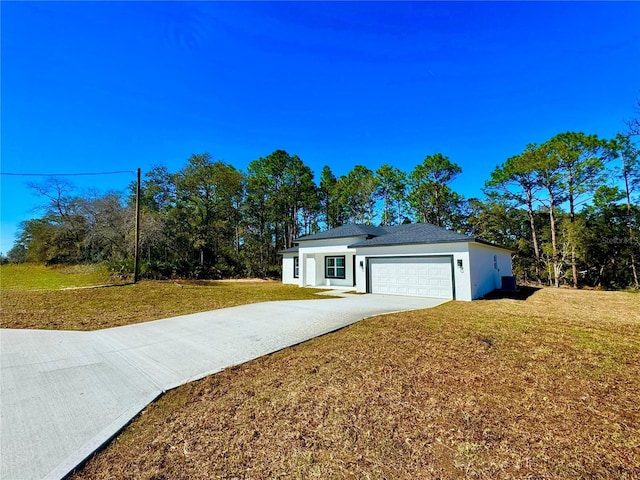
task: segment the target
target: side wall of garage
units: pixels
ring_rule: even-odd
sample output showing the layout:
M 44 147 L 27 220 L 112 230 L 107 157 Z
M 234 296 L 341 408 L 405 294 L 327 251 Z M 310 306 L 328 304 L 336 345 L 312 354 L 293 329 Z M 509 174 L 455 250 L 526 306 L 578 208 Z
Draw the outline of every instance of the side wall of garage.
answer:
M 358 248 L 356 252 L 356 288 L 358 292 L 367 293 L 367 271 L 368 265 L 367 258 L 388 257 L 444 256 L 448 255 L 453 257 L 453 268 L 455 292 L 455 299 L 468 301 L 472 300 L 471 281 L 469 263 L 469 248 L 467 243 L 441 243 L 443 244 L 419 245 L 402 245 Z
M 476 243 L 469 245 L 471 276 L 472 298 L 479 298 L 487 294 L 496 289 L 501 288 L 501 276 L 512 276 L 511 252 L 507 250 Z

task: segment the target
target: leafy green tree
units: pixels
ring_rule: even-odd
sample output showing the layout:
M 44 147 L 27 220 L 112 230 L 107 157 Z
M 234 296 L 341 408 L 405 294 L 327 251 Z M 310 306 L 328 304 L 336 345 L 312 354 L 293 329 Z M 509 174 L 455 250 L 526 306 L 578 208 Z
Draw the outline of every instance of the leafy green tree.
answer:
M 485 184 L 485 191 L 490 198 L 498 202 L 504 201 L 516 208 L 522 206 L 526 208 L 529 226 L 529 234 L 535 260 L 534 266 L 536 280 L 540 281 L 540 272 L 541 260 L 540 247 L 535 218 L 535 213 L 538 202 L 538 195 L 542 187 L 537 178 L 536 164 L 538 157 L 536 144 L 529 144 L 522 154 L 511 157 L 503 164 L 497 167 L 491 174 L 490 178 Z
M 356 165 L 347 175 L 341 176 L 338 182 L 337 187 L 339 194 L 338 198 L 345 210 L 345 222 L 351 222 L 371 225 L 374 223 L 377 183 L 374 172 L 362 165 Z
M 175 272 L 175 258 L 176 252 L 183 252 L 188 249 L 188 245 L 183 245 L 179 247 L 176 243 L 179 227 L 174 222 L 176 203 L 176 193 L 175 178 L 164 165 L 156 165 L 147 173 L 141 183 L 140 198 L 140 232 L 139 241 L 140 255 L 145 263 L 141 264 L 141 269 L 145 275 L 155 278 L 170 278 Z M 129 195 L 127 208 L 133 212 L 135 208 L 136 183 L 132 182 L 129 186 Z
M 377 184 L 376 196 L 382 200 L 383 204 L 381 219 L 381 225 L 387 225 L 399 224 L 402 222 L 403 204 L 405 199 L 406 189 L 406 174 L 397 168 L 387 164 L 383 164 L 375 173 Z
M 56 234 L 56 227 L 49 221 L 40 217 L 40 219 L 32 219 L 21 222 L 19 226 L 19 232 L 13 247 L 9 253 L 10 257 L 15 257 L 18 262 L 24 262 L 47 263 L 51 260 L 57 257 L 57 253 L 52 249 L 56 247 L 52 242 Z
M 334 228 L 340 226 L 344 223 L 345 214 L 343 205 L 340 201 L 340 193 L 338 190 L 338 180 L 333 173 L 329 166 L 325 165 L 320 175 L 319 194 L 321 214 L 323 220 L 327 228 Z
M 611 145 L 614 155 L 620 158 L 621 164 L 619 174 L 624 183 L 627 205 L 632 205 L 632 197 L 640 188 L 640 150 L 636 144 L 632 142 L 630 136 L 618 134 L 615 138 Z
M 16 241 L 12 247 L 9 251 L 6 256 L 6 262 L 9 263 L 16 263 L 14 264 L 24 263 L 28 260 L 27 256 L 28 252 L 26 246 L 22 243 Z
M 537 173 L 537 177 L 539 185 L 546 193 L 545 197 L 541 197 L 540 202 L 547 210 L 549 218 L 549 224 L 548 228 L 550 240 L 550 248 L 543 248 L 547 253 L 552 269 L 552 273 L 553 283 L 556 287 L 560 286 L 562 263 L 559 255 L 557 213 L 558 207 L 566 200 L 564 187 L 562 170 L 559 163 L 559 159 L 554 155 L 551 147 L 547 144 L 542 144 L 534 150 L 535 154 L 531 160 Z
M 466 231 L 469 235 L 481 238 L 499 245 L 512 248 L 517 248 L 519 242 L 522 238 L 526 238 L 527 228 L 526 229 L 527 222 L 522 222 L 526 217 L 526 213 L 522 209 L 514 208 L 507 203 L 490 199 L 484 202 L 476 198 L 473 198 L 468 201 L 470 212 L 468 220 L 468 227 Z
M 615 153 L 621 159 L 620 176 L 624 183 L 628 222 L 627 220 L 630 242 L 640 242 L 640 237 L 637 232 L 640 228 L 639 224 L 632 221 L 632 196 L 640 187 L 640 151 L 636 145 L 632 142 L 629 135 L 618 134 L 612 144 L 612 148 Z M 635 250 L 631 248 L 630 253 L 631 265 L 634 281 L 635 289 L 640 288 L 640 284 L 638 275 Z
M 569 206 L 569 218 L 571 223 L 575 222 L 576 207 L 588 201 L 592 193 L 603 180 L 605 163 L 611 156 L 608 142 L 593 135 L 589 135 L 579 132 L 566 132 L 555 136 L 546 142 L 547 154 L 553 157 L 553 161 L 557 163 L 558 172 L 561 176 L 562 183 Z M 578 288 L 578 277 L 575 244 L 571 242 L 570 251 L 570 260 L 572 272 L 572 284 L 574 288 Z
M 274 232 L 275 248 L 291 248 L 295 239 L 300 233 L 304 217 L 311 218 L 318 214 L 319 206 L 317 188 L 313 180 L 314 175 L 310 168 L 296 155 L 292 156 L 283 150 L 277 150 L 266 157 L 252 161 L 248 168 L 249 183 L 248 188 L 249 194 L 256 194 L 264 196 L 264 206 L 267 210 L 267 219 L 271 222 Z
M 140 214 L 140 253 L 146 264 L 141 264 L 141 269 L 149 276 L 163 278 L 174 276 L 190 275 L 192 271 L 192 246 L 188 239 L 183 227 L 183 221 L 177 206 L 176 175 L 168 170 L 166 166 L 160 165 L 152 168 L 141 183 Z M 135 198 L 136 186 L 133 182 L 130 186 L 129 209 L 135 208 Z
M 539 274 L 535 264 L 531 238 L 527 220 L 528 214 L 526 210 L 514 206 L 501 197 L 495 198 L 489 197 L 486 202 L 473 198 L 468 201 L 469 211 L 465 233 L 474 237 L 478 237 L 493 243 L 516 250 L 513 260 L 513 270 L 515 275 L 527 282 L 533 279 L 538 280 Z
M 586 235 L 585 240 L 585 256 L 588 260 L 585 266 L 586 278 L 589 284 L 594 286 L 614 289 L 623 288 L 634 285 L 636 280 L 633 275 L 632 259 L 637 258 L 640 251 L 640 241 L 636 238 L 629 236 L 628 226 L 630 222 L 636 225 L 640 224 L 640 209 L 636 204 L 629 207 L 620 204 L 626 194 L 618 188 L 604 185 L 598 188 L 594 194 L 593 205 L 589 205 L 584 211 Z
M 179 228 L 179 233 L 197 254 L 198 268 L 192 272 L 198 276 L 221 276 L 236 272 L 237 261 L 234 257 L 233 239 L 236 225 L 239 221 L 239 213 L 235 207 L 234 199 L 242 194 L 242 174 L 232 166 L 220 161 L 214 161 L 209 153 L 191 155 L 186 166 L 174 175 L 174 181 L 176 194 L 175 207 L 175 219 Z
M 434 155 L 429 155 L 424 159 L 423 163 L 416 166 L 409 176 L 409 185 L 410 189 L 408 197 L 409 203 L 419 221 L 432 223 L 441 227 L 451 226 L 460 197 L 453 192 L 449 185 L 462 171 L 460 167 L 438 152 Z
M 266 176 L 250 174 L 246 179 L 246 196 L 243 205 L 241 244 L 242 244 L 242 254 L 245 264 L 245 270 L 249 276 L 260 276 L 265 277 L 269 275 L 270 268 L 275 262 L 277 253 L 274 241 L 273 214 L 271 210 L 271 190 Z
M 247 232 L 253 237 L 246 239 L 250 250 L 254 251 L 254 256 L 259 262 L 258 270 L 265 275 L 276 272 L 280 268 L 276 251 L 292 247 L 295 240 L 304 230 L 308 232 L 315 228 L 320 209 L 318 190 L 313 180 L 314 176 L 310 168 L 296 155 L 291 156 L 285 150 L 277 150 L 267 156 L 253 161 L 249 164 L 247 176 L 247 203 L 245 225 Z
M 314 181 L 314 173 L 308 166 L 304 164 L 300 158 L 294 155 L 291 162 L 288 167 L 287 172 L 289 176 L 285 191 L 289 198 L 290 203 L 288 209 L 286 235 L 286 247 L 289 248 L 294 245 L 294 241 L 300 234 L 309 234 L 318 230 L 317 224 L 321 209 L 319 191 Z

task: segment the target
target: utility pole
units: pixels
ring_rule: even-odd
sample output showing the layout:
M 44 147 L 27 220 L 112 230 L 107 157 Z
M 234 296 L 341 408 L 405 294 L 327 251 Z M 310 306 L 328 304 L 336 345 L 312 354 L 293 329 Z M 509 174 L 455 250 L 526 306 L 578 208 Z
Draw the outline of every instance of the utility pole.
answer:
M 135 234 L 134 268 L 134 284 L 138 282 L 139 261 L 138 257 L 139 251 L 139 241 L 140 219 L 140 195 L 141 171 L 139 167 L 137 170 L 136 201 Z

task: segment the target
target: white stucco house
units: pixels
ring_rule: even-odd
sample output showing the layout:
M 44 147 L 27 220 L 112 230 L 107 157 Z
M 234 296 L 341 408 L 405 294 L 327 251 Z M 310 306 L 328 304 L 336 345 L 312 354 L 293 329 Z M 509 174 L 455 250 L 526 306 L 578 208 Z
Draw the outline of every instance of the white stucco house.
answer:
M 471 301 L 501 287 L 501 276 L 512 276 L 511 250 L 465 235 L 426 223 L 382 227 L 363 225 L 346 225 L 315 234 L 300 237 L 296 240 L 297 246 L 283 251 L 282 283 L 318 287 L 350 287 L 358 292 L 367 293 L 432 297 Z

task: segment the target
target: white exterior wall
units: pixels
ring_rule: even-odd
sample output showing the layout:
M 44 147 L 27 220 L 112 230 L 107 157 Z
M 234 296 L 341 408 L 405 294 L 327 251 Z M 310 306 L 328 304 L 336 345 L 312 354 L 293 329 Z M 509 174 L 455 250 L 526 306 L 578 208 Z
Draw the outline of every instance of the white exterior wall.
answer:
M 440 244 L 428 244 L 372 247 L 358 248 L 356 254 L 356 291 L 366 293 L 366 257 L 400 256 L 453 255 L 453 260 L 455 295 L 456 300 L 461 300 L 468 301 L 472 300 L 471 281 L 470 272 L 469 247 L 469 243 L 444 243 Z M 462 260 L 462 269 L 457 266 L 458 260 Z
M 299 283 L 297 282 L 300 286 L 331 286 L 350 287 L 354 286 L 353 265 L 353 259 L 355 255 L 354 249 L 348 249 L 349 245 L 353 244 L 363 239 L 363 237 L 348 237 L 346 238 L 310 241 L 300 242 L 299 248 L 300 264 L 300 276 Z M 325 256 L 345 256 L 345 279 L 329 278 L 325 278 Z
M 291 284 L 300 285 L 300 278 L 294 278 L 294 257 L 299 255 L 296 253 L 283 253 L 282 284 Z
M 479 298 L 487 294 L 496 289 L 501 288 L 501 276 L 512 276 L 512 270 L 511 255 L 510 251 L 476 243 L 470 244 L 470 265 L 472 272 L 471 280 L 472 292 L 472 298 Z M 494 255 L 497 264 L 494 264 Z

